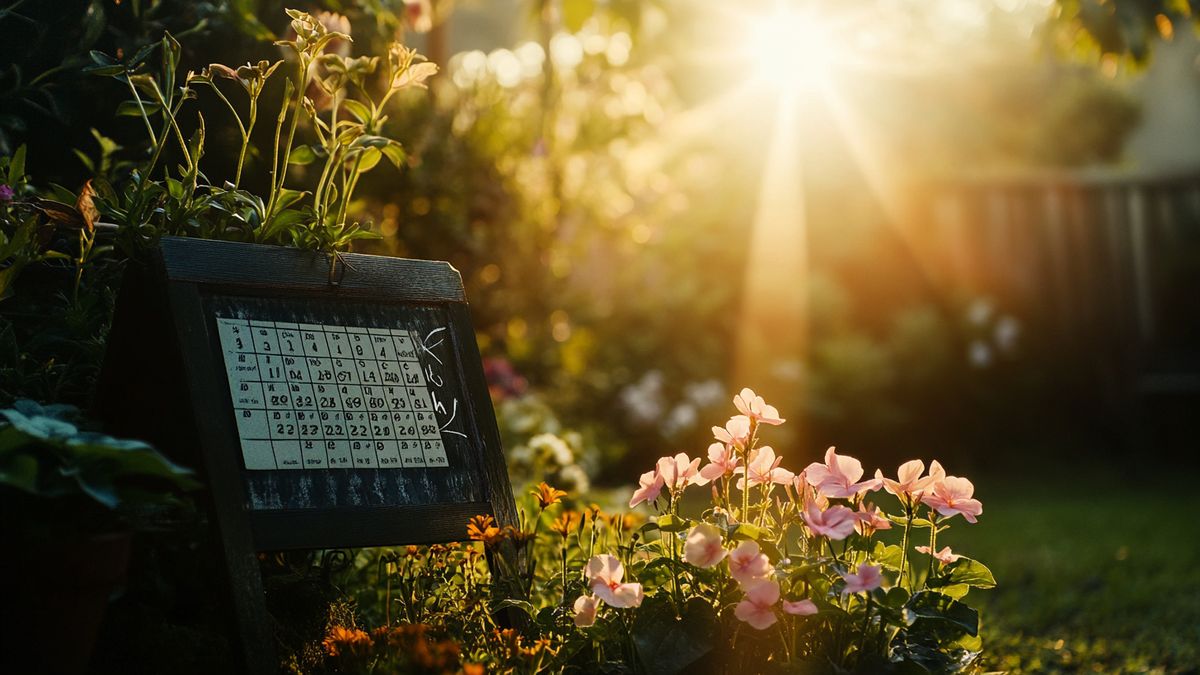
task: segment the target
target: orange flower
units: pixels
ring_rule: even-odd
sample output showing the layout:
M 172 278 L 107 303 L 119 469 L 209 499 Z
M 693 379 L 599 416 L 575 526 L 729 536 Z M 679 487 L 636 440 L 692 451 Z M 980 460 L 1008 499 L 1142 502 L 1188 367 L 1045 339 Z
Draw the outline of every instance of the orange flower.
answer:
M 495 525 L 494 518 L 490 515 L 477 515 L 472 517 L 468 524 L 467 529 L 468 536 L 471 540 L 484 542 L 485 547 L 493 547 L 505 538 L 503 531 Z
M 322 643 L 328 655 L 335 657 L 342 655 L 359 656 L 369 653 L 372 643 L 370 635 L 360 629 L 351 629 L 341 626 L 333 626 Z
M 463 675 L 484 675 L 486 671 L 484 665 L 481 663 L 469 663 L 463 665 L 462 669 Z
M 567 496 L 567 493 L 552 487 L 543 481 L 531 492 L 537 499 L 539 506 L 543 510 L 554 504 L 559 503 L 563 497 Z
M 637 514 L 631 513 L 616 513 L 608 516 L 607 519 L 611 527 L 625 531 L 631 531 L 637 527 L 640 523 L 641 519 Z
M 521 530 L 512 526 L 506 526 L 504 529 L 504 536 L 513 541 L 516 545 L 520 546 L 534 539 L 534 533 Z
M 572 511 L 565 511 L 551 524 L 551 529 L 565 539 L 569 536 L 570 532 L 583 520 L 580 513 Z

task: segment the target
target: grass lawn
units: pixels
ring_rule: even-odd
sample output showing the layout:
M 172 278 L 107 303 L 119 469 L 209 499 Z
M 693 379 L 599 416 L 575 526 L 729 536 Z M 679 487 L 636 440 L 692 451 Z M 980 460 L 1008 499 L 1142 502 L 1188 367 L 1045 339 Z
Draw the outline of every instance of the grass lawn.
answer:
M 1181 482 L 1175 489 L 1162 489 L 1137 481 L 1114 478 L 1081 481 L 1077 476 L 1059 487 L 1049 484 L 1053 477 L 1021 484 L 1016 481 L 989 481 L 979 478 L 976 493 L 986 507 L 978 525 L 970 526 L 955 518 L 956 526 L 938 540 L 991 566 L 999 586 L 994 590 L 973 592 L 968 601 L 981 608 L 988 669 L 1020 673 L 1074 672 L 1133 673 L 1200 673 L 1200 491 Z

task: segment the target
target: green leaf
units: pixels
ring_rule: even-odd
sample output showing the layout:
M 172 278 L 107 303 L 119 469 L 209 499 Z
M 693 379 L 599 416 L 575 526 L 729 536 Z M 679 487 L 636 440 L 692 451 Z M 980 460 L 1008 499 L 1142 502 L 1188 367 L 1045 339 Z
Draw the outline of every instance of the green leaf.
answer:
M 110 65 L 93 65 L 82 68 L 82 72 L 98 76 L 106 77 L 119 76 L 124 75 L 126 71 L 124 65 L 118 63 Z
M 871 554 L 871 559 L 886 568 L 895 571 L 900 571 L 901 562 L 903 555 L 903 551 L 899 545 L 885 545 L 884 542 L 876 542 Z
M 285 228 L 305 221 L 309 218 L 309 214 L 304 211 L 296 209 L 285 209 L 277 214 L 273 220 L 274 226 L 278 228 Z
M 360 135 L 351 143 L 351 147 L 360 147 L 383 148 L 395 142 L 385 137 L 374 135 Z
M 949 573 L 941 577 L 945 584 L 963 584 L 977 588 L 993 588 L 997 585 L 995 579 L 989 568 L 974 559 L 961 556 L 957 561 L 946 566 L 945 570 Z
M 746 540 L 759 540 L 763 535 L 763 529 L 757 526 L 749 523 L 738 523 L 729 533 L 730 538 Z
M 370 120 L 371 116 L 370 109 L 364 104 L 358 101 L 352 99 L 348 99 L 342 102 L 342 107 L 346 110 L 359 122 L 364 124 Z
M 123 101 L 117 106 L 116 115 L 138 117 L 142 116 L 142 108 L 147 116 L 157 113 L 161 108 L 160 104 L 153 102 L 142 102 L 140 108 L 137 101 L 131 100 Z
M 114 59 L 105 53 L 95 50 L 91 50 L 89 53 L 89 57 L 93 63 L 98 66 L 109 66 L 119 63 Z
M 927 619 L 950 623 L 963 629 L 973 636 L 978 635 L 978 612 L 967 605 L 958 601 L 947 595 L 933 591 L 922 591 L 915 594 L 904 607 L 904 614 L 905 620 L 910 626 L 920 619 Z
M 382 152 L 376 148 L 368 148 L 361 153 L 357 166 L 359 173 L 365 173 L 370 171 L 379 163 L 383 156 Z
M 129 60 L 128 63 L 129 68 L 133 69 L 145 62 L 159 45 L 156 41 L 142 46 Z
M 672 533 L 686 530 L 691 527 L 691 521 L 672 514 L 668 514 L 659 517 L 657 520 L 658 527 L 663 531 Z
M 700 598 L 692 598 L 681 607 L 680 616 L 676 616 L 671 604 L 664 597 L 647 598 L 638 612 L 633 624 L 632 634 L 639 661 L 645 672 L 666 675 L 688 672 L 714 649 L 719 630 L 719 624 L 715 611 L 709 603 Z
M 911 597 L 908 591 L 901 587 L 897 586 L 890 589 L 884 594 L 882 602 L 885 606 L 897 609 L 903 607 Z
M 121 500 L 111 476 L 103 472 L 95 471 L 90 474 L 86 474 L 77 468 L 62 470 L 62 475 L 74 479 L 81 491 L 107 508 L 114 509 L 120 504 Z
M 90 48 L 102 35 L 107 22 L 102 0 L 92 0 L 83 16 L 83 33 L 76 48 L 83 49 Z
M 25 168 L 26 146 L 23 144 L 17 148 L 10 160 L 8 170 L 7 181 L 10 186 L 18 183 L 22 181 L 25 175 Z
M 285 188 L 280 191 L 277 203 L 277 208 L 281 210 L 286 208 L 297 202 L 307 195 L 308 191 L 298 191 Z
M 292 149 L 289 158 L 289 164 L 294 165 L 302 166 L 310 164 L 317 159 L 317 153 L 312 146 L 306 145 L 301 145 Z
M 37 494 L 37 482 L 39 465 L 35 458 L 27 454 L 22 453 L 0 459 L 0 483 L 29 493 Z
M 941 586 L 937 587 L 937 591 L 956 600 L 960 600 L 968 594 L 970 587 L 965 584 L 955 584 L 951 585 Z
M 933 525 L 930 520 L 923 518 L 914 518 L 911 525 L 915 528 L 929 529 Z M 888 519 L 895 523 L 902 525 L 906 525 L 908 519 L 904 516 L 888 515 Z M 938 529 L 941 531 L 942 527 Z
M 401 145 L 394 142 L 383 148 L 382 151 L 384 155 L 397 169 L 401 169 L 406 159 L 406 154 Z
M 524 600 L 508 598 L 501 600 L 493 605 L 492 612 L 494 613 L 501 609 L 510 608 L 516 608 L 521 610 L 531 618 L 536 618 L 537 614 L 537 610 L 532 603 Z

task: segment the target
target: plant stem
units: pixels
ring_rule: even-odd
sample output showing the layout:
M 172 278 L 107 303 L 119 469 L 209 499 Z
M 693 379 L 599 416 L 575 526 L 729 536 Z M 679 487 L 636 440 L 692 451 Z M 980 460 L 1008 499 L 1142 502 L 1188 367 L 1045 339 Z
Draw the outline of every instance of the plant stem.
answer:
M 286 140 L 281 147 L 279 143 L 282 124 L 289 103 L 285 98 L 284 107 L 276 133 L 276 153 L 280 160 L 275 168 L 272 190 L 267 210 L 267 218 L 268 222 L 274 215 L 286 175 L 291 149 L 303 104 L 308 76 L 308 66 L 307 59 L 302 53 L 298 58 L 297 85 Z
M 250 98 L 249 122 L 244 135 L 242 145 L 239 154 L 234 184 L 235 189 L 239 188 L 245 159 L 248 149 L 252 133 L 256 123 L 257 113 L 257 95 Z
M 906 573 L 907 553 L 909 546 L 910 531 L 912 524 L 914 514 L 912 505 L 906 502 L 906 523 L 902 539 L 902 555 L 900 567 L 900 581 L 903 586 L 907 581 L 911 591 L 911 584 Z
M 930 542 L 929 546 L 930 548 L 929 556 L 930 556 L 928 572 L 925 580 L 924 587 L 928 589 L 928 584 L 933 576 L 935 560 L 934 555 L 936 551 L 936 544 L 938 513 L 931 509 L 930 514 L 931 527 Z
M 743 475 L 743 500 L 742 511 L 740 515 L 740 520 L 748 520 L 749 506 L 748 494 L 750 486 L 749 483 L 749 470 L 748 465 L 750 460 L 749 455 L 756 442 L 757 426 L 757 421 L 751 418 L 750 425 L 750 430 L 743 451 L 742 463 Z
M 860 664 L 865 647 L 870 621 L 870 615 L 872 607 L 872 595 L 870 591 L 866 591 L 866 604 L 863 622 L 859 644 L 859 654 Z
M 132 93 L 137 104 L 151 141 L 152 145 L 157 145 L 158 141 L 151 124 L 143 103 L 131 79 L 126 75 L 125 79 Z

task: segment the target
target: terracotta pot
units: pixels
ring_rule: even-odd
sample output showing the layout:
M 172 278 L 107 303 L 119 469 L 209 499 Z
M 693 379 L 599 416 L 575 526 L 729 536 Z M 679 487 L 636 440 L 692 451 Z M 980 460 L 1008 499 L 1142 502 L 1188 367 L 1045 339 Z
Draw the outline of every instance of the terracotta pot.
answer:
M 7 588 L 1 603 L 5 617 L 0 626 L 0 672 L 75 675 L 85 672 L 111 595 L 125 580 L 130 557 L 131 532 L 98 535 L 76 541 L 58 541 L 23 545 L 18 542 L 7 542 L 13 547 L 0 557 L 0 577 Z

